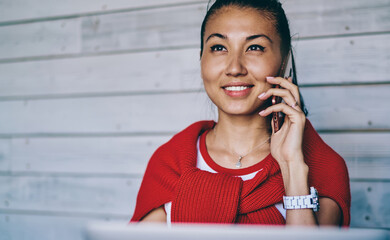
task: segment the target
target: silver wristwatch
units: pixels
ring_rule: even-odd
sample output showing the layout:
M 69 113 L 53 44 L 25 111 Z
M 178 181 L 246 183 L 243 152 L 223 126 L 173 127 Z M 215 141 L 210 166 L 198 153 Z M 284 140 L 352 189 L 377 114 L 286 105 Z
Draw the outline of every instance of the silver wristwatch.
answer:
M 319 205 L 318 193 L 316 189 L 314 187 L 310 187 L 310 195 L 298 196 L 283 196 L 284 208 L 285 209 L 301 209 L 312 208 L 314 212 L 318 211 L 320 206 Z

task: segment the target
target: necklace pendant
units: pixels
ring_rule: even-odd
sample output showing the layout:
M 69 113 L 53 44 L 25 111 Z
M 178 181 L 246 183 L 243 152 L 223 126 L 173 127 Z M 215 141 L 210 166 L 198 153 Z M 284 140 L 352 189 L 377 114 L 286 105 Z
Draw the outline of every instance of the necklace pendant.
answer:
M 241 168 L 242 166 L 241 162 L 238 162 L 235 164 L 236 168 Z
M 237 163 L 235 164 L 236 168 L 241 168 L 242 166 L 241 162 L 242 156 L 240 156 Z

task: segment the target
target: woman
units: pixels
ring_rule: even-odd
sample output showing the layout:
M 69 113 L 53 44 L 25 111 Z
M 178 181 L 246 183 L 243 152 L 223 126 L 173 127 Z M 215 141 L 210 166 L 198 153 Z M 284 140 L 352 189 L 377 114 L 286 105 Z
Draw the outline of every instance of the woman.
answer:
M 218 108 L 218 124 L 211 121 L 197 122 L 176 135 L 154 153 L 148 165 L 137 199 L 137 204 L 132 221 L 195 222 L 314 225 L 349 225 L 350 194 L 348 173 L 343 159 L 322 141 L 307 119 L 301 97 L 295 80 L 277 77 L 291 49 L 291 38 L 287 19 L 280 3 L 276 0 L 217 0 L 208 11 L 203 22 L 201 32 L 201 71 L 205 89 L 210 98 Z M 270 117 L 275 112 L 281 112 L 285 114 L 284 122 L 279 131 L 275 132 Z M 280 97 L 285 101 L 271 106 L 270 99 L 274 96 Z M 311 185 L 315 187 L 318 191 L 321 210 L 317 212 L 316 195 Z M 293 197 L 303 200 L 294 202 Z M 273 89 L 273 85 L 281 87 Z

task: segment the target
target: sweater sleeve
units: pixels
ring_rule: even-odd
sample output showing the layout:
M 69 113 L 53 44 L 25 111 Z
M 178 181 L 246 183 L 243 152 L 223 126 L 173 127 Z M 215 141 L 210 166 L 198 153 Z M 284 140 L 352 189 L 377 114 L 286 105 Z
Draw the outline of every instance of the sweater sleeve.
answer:
M 342 211 L 342 226 L 349 226 L 350 222 L 350 204 L 351 200 L 348 170 L 346 165 L 344 159 L 331 148 L 322 140 L 309 121 L 306 122 L 304 137 L 303 149 L 305 160 L 309 167 L 309 184 L 317 189 L 320 197 L 326 197 L 330 198 L 336 202 Z
M 142 220 L 148 213 L 154 209 L 159 207 L 168 202 L 172 201 L 173 196 L 176 183 L 180 176 L 176 168 L 171 166 L 175 166 L 175 164 L 169 164 L 163 159 L 172 159 L 172 156 L 170 156 L 170 151 L 167 151 L 165 144 L 158 149 L 154 153 L 149 162 L 142 181 L 137 197 L 136 206 L 131 222 L 136 222 Z
M 152 210 L 161 206 L 164 204 L 173 200 L 174 195 L 178 181 L 183 172 L 183 169 L 187 169 L 196 165 L 196 159 L 197 153 L 196 148 L 196 144 L 198 137 L 203 131 L 211 128 L 215 123 L 212 121 L 201 121 L 193 124 L 188 127 L 174 136 L 166 143 L 158 148 L 150 159 L 143 178 L 137 198 L 136 207 L 131 221 L 140 221 Z

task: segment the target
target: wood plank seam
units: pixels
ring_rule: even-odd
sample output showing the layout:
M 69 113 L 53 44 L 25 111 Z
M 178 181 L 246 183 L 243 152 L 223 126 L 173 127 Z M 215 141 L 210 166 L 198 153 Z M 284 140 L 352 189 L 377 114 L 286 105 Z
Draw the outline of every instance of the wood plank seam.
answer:
M 104 92 L 88 93 L 56 94 L 51 95 L 47 94 L 43 95 L 18 96 L 0 96 L 0 102 L 9 101 L 18 101 L 31 100 L 54 99 L 67 99 L 84 98 L 107 97 L 121 97 L 128 96 L 151 95 L 165 95 L 170 94 L 193 93 L 204 93 L 205 91 L 202 87 L 197 89 L 170 90 L 145 91 L 134 91 L 112 92 L 108 92 L 110 93 Z
M 157 47 L 133 49 L 98 52 L 79 53 L 75 54 L 56 54 L 44 56 L 21 57 L 11 58 L 6 58 L 0 59 L 0 64 L 7 63 L 25 62 L 36 61 L 48 60 L 61 59 L 80 58 L 84 57 L 103 56 L 117 55 L 122 54 L 151 52 L 162 51 L 166 51 L 186 49 L 195 49 L 193 48 L 199 49 L 201 44 L 182 44 L 184 45 L 169 46 L 161 47 Z

